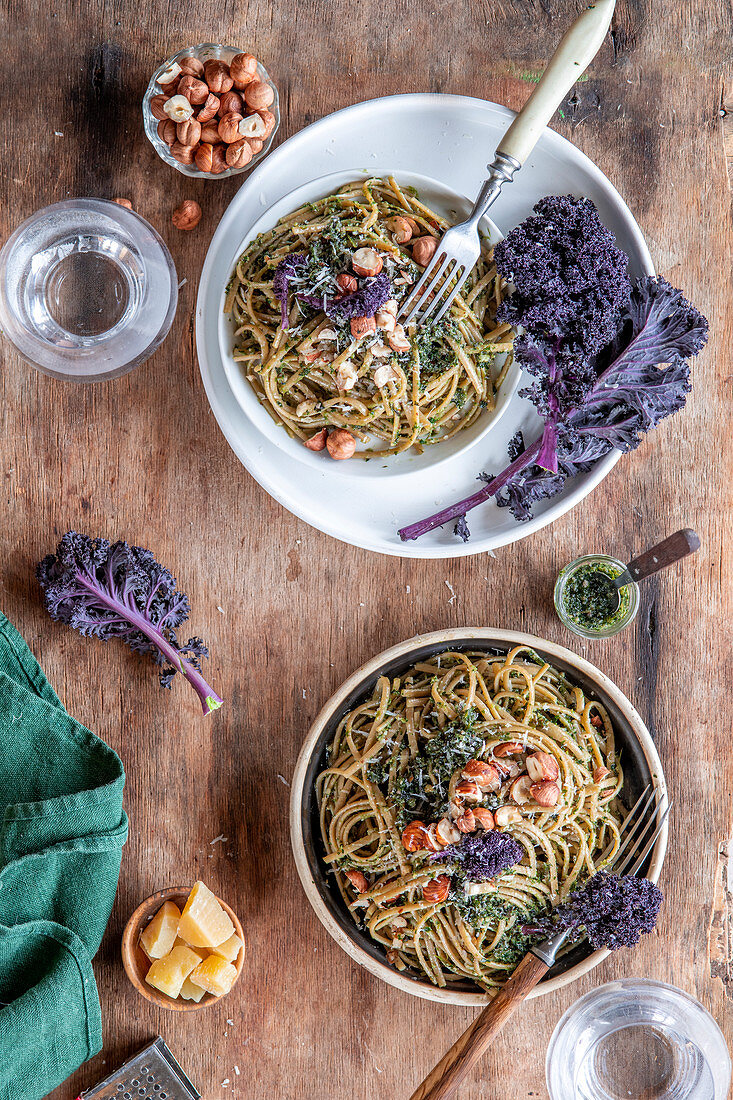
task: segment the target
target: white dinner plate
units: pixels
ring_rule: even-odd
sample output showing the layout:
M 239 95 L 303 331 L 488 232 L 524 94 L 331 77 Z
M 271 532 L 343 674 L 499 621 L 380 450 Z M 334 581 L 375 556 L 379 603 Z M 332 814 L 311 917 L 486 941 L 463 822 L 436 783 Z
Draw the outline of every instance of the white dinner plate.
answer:
M 482 441 L 488 432 L 494 429 L 508 407 L 516 391 L 522 371 L 516 363 L 511 363 L 496 397 L 495 408 L 484 412 L 473 424 L 448 440 L 430 445 L 420 455 L 414 449 L 397 455 L 371 459 L 367 462 L 361 460 L 333 462 L 326 451 L 316 453 L 306 448 L 299 439 L 291 437 L 283 428 L 273 430 L 274 421 L 250 385 L 242 368 L 233 355 L 235 329 L 231 318 L 222 311 L 227 289 L 223 284 L 219 317 L 219 350 L 229 384 L 236 399 L 248 418 L 266 438 L 282 448 L 288 455 L 323 474 L 324 463 L 329 477 L 339 476 L 372 480 L 419 473 L 449 461 L 459 452 Z M 359 176 L 357 171 L 347 170 L 318 178 L 297 188 L 269 208 L 250 228 L 236 250 L 239 255 L 256 236 L 269 230 L 283 217 L 307 203 L 330 195 Z M 398 181 L 402 187 L 415 187 L 423 203 L 454 224 L 468 217 L 474 202 L 429 177 L 413 172 L 400 172 Z M 481 228 L 493 245 L 503 238 L 490 218 L 483 218 Z M 390 174 L 391 169 L 375 166 L 373 175 L 383 178 Z M 497 368 L 505 363 L 506 355 L 495 359 Z M 380 441 L 376 440 L 370 444 L 377 447 Z
M 197 349 L 202 377 L 211 408 L 229 444 L 252 476 L 286 508 L 313 526 L 345 542 L 371 550 L 404 557 L 448 558 L 478 553 L 506 545 L 549 524 L 584 498 L 608 473 L 621 454 L 613 452 L 599 461 L 591 472 L 569 481 L 561 495 L 535 505 L 533 519 L 521 524 L 491 500 L 468 513 L 471 539 L 465 544 L 454 535 L 452 524 L 403 544 L 396 530 L 476 491 L 478 472 L 498 473 L 507 463 L 506 445 L 519 428 L 530 442 L 539 434 L 540 421 L 532 405 L 515 394 L 500 423 L 486 437 L 434 468 L 400 477 L 380 479 L 378 463 L 370 462 L 374 478 L 337 476 L 328 466 L 310 466 L 287 453 L 252 422 L 232 392 L 219 337 L 222 294 L 247 233 L 269 208 L 300 185 L 337 171 L 372 172 L 389 164 L 394 174 L 417 172 L 437 180 L 461 195 L 477 195 L 498 142 L 515 115 L 508 108 L 478 99 L 450 95 L 408 94 L 373 100 L 341 110 L 305 128 L 271 153 L 249 176 L 228 207 L 211 242 L 202 273 L 196 311 Z M 503 234 L 531 213 L 534 203 L 545 194 L 571 193 L 592 198 L 605 225 L 614 233 L 621 248 L 628 254 L 631 277 L 654 273 L 651 258 L 641 233 L 626 204 L 602 172 L 573 145 L 549 129 L 544 132 L 529 160 L 492 207 L 491 216 Z

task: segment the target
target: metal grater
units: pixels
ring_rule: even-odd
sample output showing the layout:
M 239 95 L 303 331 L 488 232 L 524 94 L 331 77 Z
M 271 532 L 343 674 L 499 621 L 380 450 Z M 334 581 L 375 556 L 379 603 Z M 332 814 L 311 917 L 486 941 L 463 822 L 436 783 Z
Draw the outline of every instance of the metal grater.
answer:
M 102 1100 L 107 1097 L 116 1100 L 200 1100 L 200 1094 L 183 1071 L 161 1036 L 125 1063 L 115 1072 L 87 1091 L 82 1092 L 78 1100 Z

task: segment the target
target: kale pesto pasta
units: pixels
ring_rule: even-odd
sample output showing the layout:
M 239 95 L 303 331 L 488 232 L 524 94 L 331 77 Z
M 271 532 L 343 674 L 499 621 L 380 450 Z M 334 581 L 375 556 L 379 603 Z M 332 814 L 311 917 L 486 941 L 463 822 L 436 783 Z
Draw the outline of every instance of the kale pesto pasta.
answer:
M 324 450 L 330 433 L 338 430 L 348 452 L 331 457 L 382 457 L 422 448 L 453 437 L 495 406 L 496 394 L 511 361 L 513 329 L 495 319 L 505 288 L 493 261 L 493 249 L 486 240 L 482 255 L 444 319 L 406 332 L 397 319 L 401 305 L 427 265 L 448 222 L 422 203 L 412 188 L 401 188 L 393 178 L 355 180 L 334 194 L 297 209 L 250 243 L 236 265 L 223 306 L 234 324 L 234 356 L 262 405 L 281 428 L 313 450 Z
M 484 651 L 447 651 L 418 663 L 395 679 L 379 678 L 370 696 L 341 719 L 316 785 L 325 863 L 333 874 L 350 913 L 386 951 L 389 963 L 441 986 L 466 979 L 491 992 L 501 986 L 531 944 L 522 928 L 614 858 L 625 813 L 618 799 L 624 780 L 607 711 L 530 649 L 518 647 L 501 657 Z

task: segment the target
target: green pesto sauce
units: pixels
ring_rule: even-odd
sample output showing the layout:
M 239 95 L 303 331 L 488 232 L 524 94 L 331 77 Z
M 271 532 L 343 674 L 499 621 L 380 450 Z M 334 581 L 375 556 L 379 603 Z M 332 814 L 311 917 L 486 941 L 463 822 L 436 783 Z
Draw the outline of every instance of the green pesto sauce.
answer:
M 615 578 L 623 571 L 615 566 L 600 562 L 595 564 L 587 563 L 574 572 L 565 584 L 562 596 L 563 607 L 568 617 L 587 630 L 599 631 L 609 628 L 623 619 L 628 612 L 630 598 L 627 586 L 622 588 L 619 592 L 617 601 L 616 591 L 604 581 L 603 576 Z

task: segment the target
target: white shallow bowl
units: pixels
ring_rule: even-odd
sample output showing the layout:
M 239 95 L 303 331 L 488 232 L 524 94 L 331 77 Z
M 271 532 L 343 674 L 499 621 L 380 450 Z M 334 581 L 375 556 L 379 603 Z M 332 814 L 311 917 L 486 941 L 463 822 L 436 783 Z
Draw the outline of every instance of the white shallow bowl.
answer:
M 407 479 L 391 477 L 387 493 L 381 478 L 330 476 L 325 465 L 316 468 L 294 458 L 255 426 L 233 394 L 222 354 L 219 336 L 222 291 L 238 255 L 240 242 L 261 214 L 302 183 L 357 165 L 370 173 L 387 164 L 397 176 L 417 171 L 464 195 L 476 195 L 486 175 L 486 165 L 515 115 L 508 108 L 483 100 L 453 95 L 409 94 L 381 98 L 353 105 L 315 122 L 284 142 L 261 163 L 235 195 L 212 239 L 200 280 L 196 314 L 196 340 L 200 368 L 209 403 L 225 437 L 249 474 L 285 508 L 316 528 L 351 545 L 406 558 L 454 558 L 494 550 L 533 533 L 566 513 L 606 477 L 620 457 L 620 452 L 609 452 L 590 472 L 570 480 L 559 495 L 536 504 L 533 519 L 522 524 L 492 500 L 469 513 L 471 540 L 466 544 L 455 537 L 451 523 L 407 544 L 399 539 L 398 529 L 474 492 L 479 471 L 498 472 L 507 465 L 507 444 L 519 428 L 532 441 L 542 429 L 535 407 L 516 393 L 497 426 L 476 446 L 461 451 L 436 469 L 428 468 Z M 631 275 L 653 274 L 652 259 L 632 214 L 606 176 L 577 147 L 547 128 L 530 157 L 491 209 L 492 218 L 504 233 L 530 214 L 536 200 L 549 193 L 588 196 L 596 205 L 600 216 L 628 256 Z
M 531 647 L 582 688 L 587 696 L 603 702 L 609 713 L 622 754 L 625 800 L 630 807 L 647 784 L 652 782 L 661 801 L 667 802 L 666 784 L 660 760 L 650 734 L 636 710 L 619 688 L 594 665 L 563 647 L 537 637 L 499 628 L 467 627 L 434 632 L 409 639 L 377 655 L 352 674 L 324 706 L 311 727 L 297 761 L 291 787 L 290 812 L 291 841 L 297 870 L 307 897 L 319 920 L 339 945 L 359 965 L 401 991 L 439 1003 L 474 1006 L 485 1004 L 489 995 L 463 982 L 442 990 L 425 979 L 398 972 L 386 962 L 385 950 L 354 924 L 336 886 L 328 876 L 321 858 L 322 850 L 314 781 L 325 763 L 325 749 L 343 715 L 370 693 L 379 675 L 396 676 L 416 662 L 449 647 L 457 649 L 494 649 L 504 652 L 519 644 Z M 537 997 L 572 983 L 602 962 L 609 953 L 606 949 L 595 951 L 581 943 L 559 961 L 528 996 Z M 656 883 L 659 879 L 667 847 L 668 831 L 666 821 L 647 861 L 646 877 Z
M 330 476 L 383 479 L 387 476 L 418 473 L 441 464 L 480 441 L 501 419 L 518 385 L 521 370 L 513 361 L 498 393 L 495 408 L 484 413 L 468 428 L 444 442 L 430 445 L 420 455 L 413 450 L 397 455 L 377 456 L 369 461 L 355 460 L 334 462 L 325 452 L 313 452 L 275 423 L 250 386 L 241 367 L 233 358 L 234 328 L 231 318 L 221 310 L 219 325 L 220 353 L 232 393 L 250 421 L 268 439 L 292 457 Z M 329 196 L 343 186 L 356 180 L 394 175 L 400 185 L 416 188 L 420 201 L 453 223 L 461 222 L 470 213 L 473 203 L 444 184 L 419 173 L 403 171 L 395 172 L 389 167 L 365 170 L 356 168 L 322 176 L 297 188 L 270 207 L 248 230 L 237 251 L 239 256 L 256 236 L 273 228 L 280 219 L 307 203 Z M 495 224 L 486 216 L 480 225 L 494 245 L 503 238 Z M 221 300 L 223 305 L 228 277 L 222 285 Z M 380 440 L 374 440 L 372 446 L 379 446 Z

